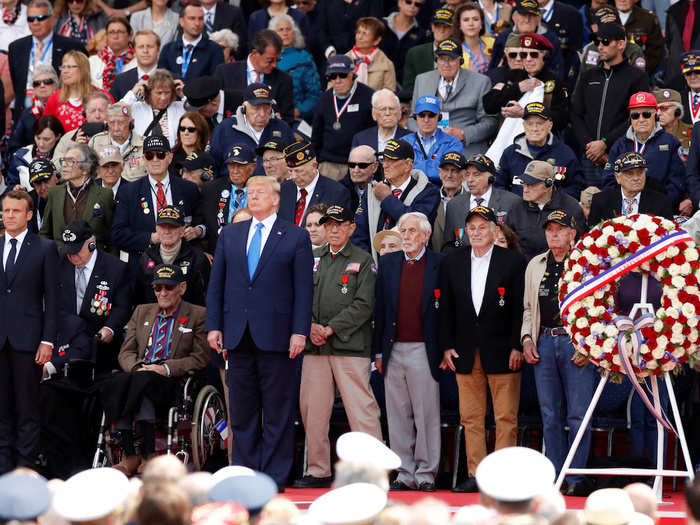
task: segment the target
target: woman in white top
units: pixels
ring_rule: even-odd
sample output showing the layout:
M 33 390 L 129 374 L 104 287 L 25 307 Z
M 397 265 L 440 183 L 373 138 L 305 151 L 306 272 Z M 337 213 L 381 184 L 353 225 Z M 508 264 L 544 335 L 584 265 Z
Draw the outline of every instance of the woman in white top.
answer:
M 149 29 L 155 32 L 161 38 L 161 47 L 175 39 L 179 25 L 178 13 L 169 8 L 173 0 L 146 0 L 147 9 L 133 13 L 130 19 L 130 23 L 134 33 L 142 29 Z
M 123 97 L 122 101 L 130 105 L 134 122 L 134 131 L 142 136 L 155 135 L 165 135 L 171 144 L 175 144 L 178 134 L 178 126 L 180 119 L 185 112 L 183 101 L 177 99 L 176 84 L 170 72 L 164 69 L 158 69 L 146 80 L 141 80 Z M 179 80 L 180 85 L 178 89 L 182 90 L 182 84 Z
M 21 38 L 30 34 L 27 19 L 27 7 L 18 0 L 0 0 L 0 51 L 7 51 L 10 43 L 17 39 Z

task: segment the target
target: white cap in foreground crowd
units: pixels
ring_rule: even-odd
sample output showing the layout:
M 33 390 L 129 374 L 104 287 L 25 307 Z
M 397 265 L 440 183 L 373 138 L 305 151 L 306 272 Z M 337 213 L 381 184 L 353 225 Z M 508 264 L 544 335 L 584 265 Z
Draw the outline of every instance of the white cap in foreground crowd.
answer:
M 233 465 L 224 467 L 215 472 L 212 477 L 212 486 L 216 484 L 220 481 L 227 478 L 235 476 L 251 476 L 255 474 L 255 471 L 247 467 L 237 465 Z
M 323 524 L 334 525 L 340 525 L 347 524 L 358 525 L 371 522 L 383 510 L 387 502 L 387 493 L 372 483 L 354 483 L 333 490 L 321 496 L 311 504 L 308 511 L 311 519 Z
M 510 502 L 516 502 L 530 500 L 539 494 L 543 494 L 552 488 L 555 478 L 555 468 L 551 461 L 542 454 L 532 449 L 524 447 L 508 447 L 493 452 L 483 459 L 477 468 L 475 476 L 477 484 L 481 493 L 497 501 Z
M 401 465 L 401 460 L 399 456 L 382 442 L 367 433 L 354 431 L 346 433 L 340 436 L 336 443 L 336 452 L 339 459 L 347 461 L 360 461 L 368 463 L 388 471 L 396 469 Z
M 125 501 L 129 493 L 129 480 L 124 474 L 114 468 L 97 468 L 80 472 L 71 477 L 58 488 L 54 496 L 53 507 L 57 515 L 69 521 L 77 522 L 90 521 L 106 517 L 119 508 Z
M 640 513 L 635 512 L 633 504 L 625 490 L 616 488 L 608 488 L 595 491 L 588 496 L 583 513 L 582 520 L 586 525 L 618 525 L 622 524 L 635 525 L 653 525 L 653 521 L 650 517 Z

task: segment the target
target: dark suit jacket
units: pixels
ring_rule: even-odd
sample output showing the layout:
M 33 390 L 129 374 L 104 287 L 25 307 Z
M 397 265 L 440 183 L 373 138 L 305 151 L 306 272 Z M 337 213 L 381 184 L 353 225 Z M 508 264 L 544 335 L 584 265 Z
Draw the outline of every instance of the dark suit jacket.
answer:
M 235 197 L 234 192 L 236 188 L 232 188 L 232 184 L 228 176 L 223 176 L 215 179 L 204 185 L 202 189 L 201 198 L 198 205 L 198 215 L 206 227 L 207 252 L 214 255 L 219 235 L 219 230 L 228 223 L 228 215 L 231 199 Z M 218 217 L 219 210 L 223 210 L 223 219 L 221 222 Z M 222 193 L 228 190 L 228 196 L 224 197 Z
M 376 294 L 374 316 L 373 354 L 382 354 L 383 360 L 383 374 L 387 373 L 396 332 L 401 274 L 405 256 L 403 251 L 399 251 L 380 256 L 376 285 Z M 425 256 L 427 257 L 423 285 L 421 305 L 421 322 L 431 374 L 435 380 L 439 380 L 439 365 L 442 358 L 438 342 L 438 317 L 441 312 L 436 306 L 435 291 L 440 288 L 440 266 L 444 255 L 426 249 Z
M 588 224 L 592 227 L 601 221 L 613 218 L 622 214 L 622 199 L 620 186 L 616 188 L 600 192 L 594 195 L 591 203 L 591 207 Z M 667 195 L 656 191 L 646 188 L 641 192 L 638 212 L 660 216 L 669 219 L 673 218 L 673 208 L 670 200 Z
M 245 51 L 248 38 L 246 19 L 240 7 L 234 6 L 226 2 L 219 1 L 216 6 L 216 11 L 214 19 L 214 31 L 225 29 L 229 29 L 238 35 L 239 39 L 239 47 L 235 55 L 242 56 Z
M 362 145 L 367 145 L 373 148 L 377 153 L 378 147 L 378 126 L 374 126 L 356 133 L 353 137 L 352 142 L 352 148 Z M 400 126 L 397 126 L 394 139 L 398 139 L 412 132 Z
M 287 123 L 293 122 L 294 118 L 293 83 L 292 77 L 285 72 L 275 68 L 269 75 L 265 75 L 263 81 L 270 86 L 272 95 L 276 102 L 275 109 Z M 245 59 L 237 62 L 219 65 L 213 74 L 219 78 L 225 88 L 244 91 L 248 85 L 247 76 L 247 63 Z
M 523 310 L 525 259 L 518 253 L 494 245 L 488 269 L 484 294 L 479 314 L 476 314 L 472 300 L 471 281 L 471 247 L 463 247 L 447 255 L 442 263 L 440 280 L 441 300 L 439 335 L 441 350 L 454 349 L 460 357 L 453 359 L 457 373 L 470 374 L 474 365 L 475 350 L 479 350 L 481 364 L 486 374 L 509 373 L 509 357 L 513 349 L 521 351 L 520 338 Z
M 113 83 L 110 93 L 115 101 L 119 101 L 125 96 L 127 92 L 131 90 L 138 81 L 138 72 L 136 67 L 116 76 Z
M 347 209 L 351 209 L 352 205 L 350 195 L 347 189 L 339 183 L 329 178 L 319 174 L 317 183 L 314 189 L 313 195 L 306 197 L 308 198 L 306 211 L 315 204 L 322 203 L 328 206 L 335 205 L 339 205 Z M 289 179 L 282 183 L 281 190 L 280 207 L 278 213 L 279 219 L 288 221 L 294 223 L 295 219 L 297 195 L 297 186 Z M 306 217 L 302 217 L 302 226 Z
M 208 75 L 213 75 L 217 66 L 224 63 L 224 58 L 222 48 L 217 43 L 210 40 L 204 34 L 202 38 L 194 48 L 192 58 L 184 78 L 181 73 L 181 64 L 177 63 L 177 59 L 182 57 L 183 51 L 183 42 L 181 38 L 167 44 L 162 48 L 158 62 L 158 67 L 167 69 L 172 73 L 174 78 L 184 80 L 186 83 L 191 80 L 198 77 Z
M 0 237 L 0 349 L 8 342 L 15 350 L 30 353 L 35 353 L 41 341 L 54 342 L 56 337 L 58 304 L 58 289 L 56 279 L 56 268 L 58 264 L 58 254 L 55 243 L 28 231 L 16 257 L 16 272 L 13 280 L 8 282 L 3 263 L 6 233 Z
M 24 108 L 26 85 L 29 72 L 29 62 L 34 38 L 30 35 L 13 41 L 8 48 L 8 56 L 12 58 L 9 62 L 12 82 L 15 94 L 15 106 L 14 111 L 15 119 L 21 113 Z M 77 50 L 87 55 L 87 51 L 79 41 L 70 38 L 64 37 L 54 33 L 52 47 L 52 58 L 51 63 L 55 70 L 58 71 L 65 53 L 71 50 Z
M 73 344 L 73 339 L 79 335 L 74 330 L 70 330 L 70 326 L 79 326 L 81 331 L 90 341 L 102 327 L 109 327 L 114 333 L 114 342 L 120 343 L 122 332 L 131 314 L 130 287 L 127 265 L 113 256 L 98 250 L 96 261 L 86 288 L 80 311 L 76 312 L 75 267 L 65 256 L 60 260 L 58 271 L 58 286 L 60 294 L 59 311 L 59 333 L 57 345 L 71 345 L 62 351 L 54 352 L 51 361 L 59 371 L 63 364 L 73 358 L 89 359 L 96 358 L 98 362 L 109 362 L 111 366 L 98 368 L 111 369 L 115 363 L 119 348 L 112 345 L 100 349 L 97 356 L 91 356 L 92 345 Z M 94 302 L 102 298 L 106 299 L 108 308 L 105 313 L 104 307 L 95 307 Z M 99 355 L 103 350 L 114 354 L 113 356 Z M 98 313 L 98 308 L 103 311 Z
M 155 221 L 152 200 L 152 190 L 147 176 L 118 189 L 118 201 L 112 229 L 112 242 L 118 248 L 136 255 L 147 248 L 150 242 L 150 236 L 155 230 Z M 176 177 L 169 177 L 173 204 L 180 207 L 186 218 L 194 215 L 199 198 L 199 191 L 195 183 Z M 143 201 L 148 206 L 142 206 Z M 193 220 L 192 225 L 197 222 Z
M 556 35 L 561 35 L 561 28 L 566 31 L 565 38 L 567 39 L 566 44 L 566 48 L 575 51 L 581 49 L 583 44 L 583 20 L 580 12 L 574 7 L 564 2 L 555 0 L 551 17 L 549 22 L 542 22 L 553 31 Z
M 291 334 L 309 335 L 312 314 L 313 294 L 313 257 L 309 234 L 304 230 L 278 218 L 273 225 L 252 279 L 249 276 L 246 247 L 251 221 L 245 221 L 223 227 L 219 237 L 207 295 L 206 330 L 223 330 L 223 347 L 232 350 L 238 346 L 247 327 L 256 346 L 263 351 L 288 352 Z
M 115 212 L 115 202 L 112 190 L 91 183 L 88 188 L 87 200 L 82 218 L 88 222 L 97 240 L 98 248 L 109 251 L 110 239 L 110 232 Z M 66 225 L 64 208 L 68 190 L 66 184 L 60 184 L 49 189 L 47 201 L 44 211 L 43 221 L 40 234 L 54 240 L 60 250 L 63 245 L 61 235 Z
M 180 305 L 179 314 L 170 345 L 170 356 L 166 361 L 173 377 L 179 377 L 191 370 L 203 369 L 209 361 L 210 353 L 204 329 L 205 314 L 204 308 L 182 301 Z M 159 310 L 158 303 L 137 306 L 127 325 L 126 336 L 119 355 L 119 363 L 124 371 L 129 372 L 140 366 L 151 333 L 154 320 Z

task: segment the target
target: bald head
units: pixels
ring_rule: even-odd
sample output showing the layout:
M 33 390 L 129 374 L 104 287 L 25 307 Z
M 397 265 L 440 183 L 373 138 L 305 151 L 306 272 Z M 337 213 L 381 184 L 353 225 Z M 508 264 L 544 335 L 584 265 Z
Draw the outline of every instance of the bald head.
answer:
M 147 462 L 143 470 L 142 479 L 144 485 L 163 482 L 177 483 L 181 479 L 187 474 L 187 470 L 183 463 L 173 455 L 162 455 L 154 457 Z
M 353 183 L 362 191 L 368 184 L 378 167 L 375 154 L 375 150 L 369 146 L 365 145 L 355 147 L 351 151 L 348 160 L 350 177 Z
M 659 518 L 657 511 L 657 502 L 655 493 L 649 486 L 643 483 L 634 483 L 625 487 L 624 489 L 633 503 L 634 510 L 637 512 L 648 516 L 656 523 L 658 522 Z
M 373 148 L 367 145 L 361 145 L 352 149 L 349 156 L 349 161 L 354 162 L 373 162 L 376 160 L 375 151 Z

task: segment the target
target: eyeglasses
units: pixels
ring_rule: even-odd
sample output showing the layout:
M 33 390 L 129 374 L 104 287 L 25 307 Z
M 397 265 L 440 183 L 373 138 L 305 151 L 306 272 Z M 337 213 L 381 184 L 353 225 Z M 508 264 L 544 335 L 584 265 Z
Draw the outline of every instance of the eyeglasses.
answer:
M 426 111 L 419 113 L 418 113 L 415 118 L 427 119 L 431 119 L 437 117 L 437 114 L 431 112 Z
M 52 79 L 44 79 L 42 80 L 36 80 L 32 82 L 33 87 L 36 88 L 42 85 L 46 85 L 47 86 L 52 85 L 56 82 Z
M 636 120 L 640 118 L 640 116 L 644 118 L 645 119 L 649 119 L 652 117 L 653 113 L 650 111 L 645 111 L 643 112 L 632 112 L 630 115 L 631 120 Z
M 612 40 L 608 37 L 604 37 L 600 38 L 594 37 L 593 40 L 594 45 L 597 46 L 603 45 L 604 46 L 608 46 L 611 44 Z
M 190 133 L 194 133 L 198 130 L 197 129 L 196 127 L 183 126 L 179 126 L 179 130 L 180 132 L 184 132 L 186 131 Z
M 348 165 L 349 169 L 359 168 L 361 169 L 365 169 L 372 165 L 374 163 L 370 162 L 348 162 Z
M 127 34 L 127 31 L 122 29 L 123 30 L 111 30 L 107 32 L 107 35 L 112 36 L 116 36 L 120 35 Z
M 75 159 L 67 158 L 60 158 L 59 161 L 60 165 L 64 167 L 73 167 L 82 164 L 83 161 Z
M 270 157 L 266 159 L 263 159 L 263 164 L 271 164 L 277 162 L 279 162 L 285 160 L 285 157 Z
M 529 52 L 509 52 L 507 56 L 511 59 L 515 59 L 519 57 L 521 59 L 525 59 L 529 57 L 534 59 L 539 57 L 541 52 L 537 51 L 531 51 Z
M 36 22 L 34 21 L 41 22 L 47 20 L 51 16 L 47 14 L 41 14 L 43 15 L 31 16 L 27 16 L 27 21 L 30 23 Z
M 79 68 L 79 66 L 74 64 L 63 64 L 65 65 L 61 65 L 59 69 L 62 71 L 64 70 L 77 69 Z
M 154 151 L 144 152 L 144 156 L 146 160 L 150 161 L 154 159 L 154 157 L 156 157 L 160 160 L 164 160 L 167 156 L 167 152 L 162 151 L 152 152 Z
M 420 2 L 415 0 L 404 0 L 405 4 L 409 6 L 414 5 L 419 8 L 422 7 L 422 6 L 424 2 Z
M 172 292 L 176 287 L 175 285 L 163 284 L 154 284 L 153 287 L 155 293 L 159 293 L 163 291 Z
M 86 1 L 84 0 L 67 0 L 68 5 L 69 4 L 74 4 L 72 3 L 79 4 L 83 3 Z
M 332 81 L 338 79 L 336 78 L 345 79 L 348 77 L 349 73 L 332 73 L 328 75 L 328 79 Z

